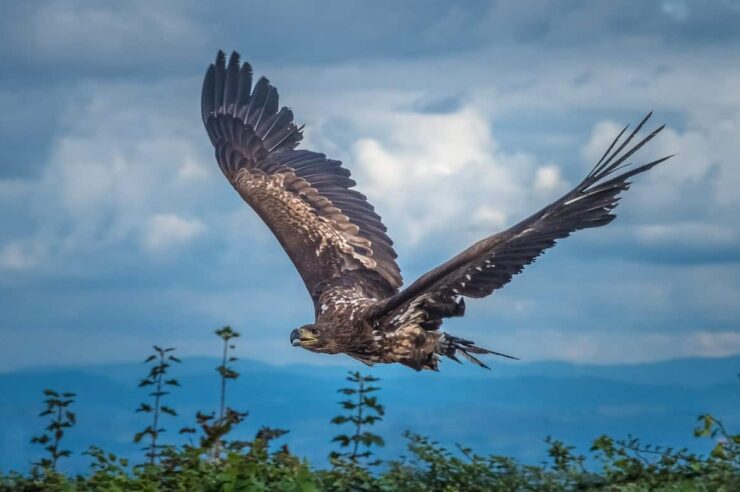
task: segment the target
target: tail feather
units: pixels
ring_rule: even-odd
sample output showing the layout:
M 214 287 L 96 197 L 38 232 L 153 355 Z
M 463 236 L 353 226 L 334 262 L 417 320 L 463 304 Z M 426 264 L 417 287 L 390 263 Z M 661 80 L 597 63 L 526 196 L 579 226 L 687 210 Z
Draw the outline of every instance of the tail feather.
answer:
M 443 333 L 437 343 L 436 353 L 447 357 L 459 363 L 463 362 L 456 356 L 459 354 L 469 361 L 483 368 L 490 370 L 490 367 L 484 363 L 472 354 L 491 354 L 515 360 L 520 360 L 513 356 L 476 346 L 474 342 L 469 340 Z

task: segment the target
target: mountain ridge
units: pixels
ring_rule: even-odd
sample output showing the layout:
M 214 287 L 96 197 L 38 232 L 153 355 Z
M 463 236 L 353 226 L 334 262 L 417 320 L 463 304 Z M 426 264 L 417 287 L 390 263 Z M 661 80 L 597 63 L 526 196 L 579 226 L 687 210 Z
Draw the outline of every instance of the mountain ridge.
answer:
M 250 437 L 262 424 L 292 431 L 280 442 L 287 442 L 295 452 L 321 465 L 332 446 L 329 441 L 340 430 L 328 421 L 339 412 L 337 389 L 344 386 L 347 369 L 370 372 L 381 378 L 379 398 L 386 407 L 386 419 L 375 428 L 389 443 L 380 456 L 396 457 L 404 452 L 403 430 L 427 434 L 452 448 L 458 441 L 479 451 L 506 454 L 530 463 L 546 458 L 542 439 L 549 434 L 584 450 L 597 436 L 605 433 L 617 438 L 632 434 L 655 444 L 677 446 L 702 451 L 705 444 L 690 436 L 697 416 L 708 411 L 723 419 L 730 429 L 740 428 L 740 388 L 736 374 L 740 368 L 740 356 L 711 359 L 683 359 L 638 365 L 610 366 L 577 365 L 560 362 L 494 363 L 490 372 L 474 367 L 446 365 L 440 373 L 415 373 L 403 367 L 323 366 L 297 365 L 276 366 L 252 360 L 238 360 L 234 366 L 242 375 L 227 386 L 228 405 L 251 413 L 235 434 L 235 438 Z M 136 387 L 148 369 L 143 362 L 33 368 L 0 373 L 0 417 L 4 423 L 0 437 L 0 469 L 25 469 L 41 452 L 28 441 L 45 423 L 38 417 L 44 388 L 77 392 L 78 425 L 68 433 L 67 447 L 76 455 L 65 464 L 72 470 L 81 471 L 88 461 L 79 454 L 91 443 L 135 459 L 141 453 L 131 442 L 132 434 L 146 425 L 146 416 L 133 412 L 147 392 Z M 180 442 L 175 429 L 192 424 L 196 410 L 215 410 L 218 398 L 218 376 L 214 368 L 221 362 L 215 358 L 182 357 L 183 363 L 174 365 L 170 375 L 180 380 L 183 388 L 175 388 L 168 402 L 181 416 L 164 420 L 170 442 Z

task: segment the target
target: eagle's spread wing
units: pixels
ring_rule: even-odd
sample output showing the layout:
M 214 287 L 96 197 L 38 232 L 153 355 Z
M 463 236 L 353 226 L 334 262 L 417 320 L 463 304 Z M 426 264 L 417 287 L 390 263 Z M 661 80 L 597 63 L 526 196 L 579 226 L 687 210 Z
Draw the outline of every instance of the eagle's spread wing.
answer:
M 648 170 L 671 156 L 659 159 L 617 174 L 630 164 L 625 163 L 630 156 L 662 130 L 662 126 L 628 149 L 629 144 L 650 116 L 649 113 L 633 132 L 620 144 L 620 140 L 627 128 L 622 130 L 593 169 L 578 186 L 553 203 L 509 229 L 480 241 L 450 260 L 424 275 L 398 294 L 375 305 L 370 315 L 376 319 L 391 319 L 391 328 L 400 322 L 417 321 L 427 328 L 438 328 L 442 318 L 463 315 L 465 306 L 460 296 L 475 298 L 485 297 L 508 282 L 547 249 L 555 245 L 556 240 L 566 237 L 577 230 L 605 225 L 616 217 L 612 212 L 619 200 L 618 194 L 630 187 L 629 178 Z
M 316 305 L 322 292 L 334 286 L 358 286 L 370 297 L 381 299 L 397 293 L 401 283 L 400 271 L 395 261 L 396 254 L 380 218 L 362 194 L 352 189 L 355 183 L 350 177 L 350 172 L 337 161 L 327 159 L 325 155 L 305 150 L 295 150 L 302 137 L 300 128 L 295 125 L 292 112 L 286 107 L 279 108 L 277 91 L 264 76 L 252 87 L 252 69 L 248 63 L 240 64 L 238 53 L 232 53 L 227 67 L 224 52 L 219 52 L 215 64 L 210 65 L 205 77 L 202 94 L 202 117 L 222 171 L 243 198 L 260 216 L 275 235 L 295 265 Z

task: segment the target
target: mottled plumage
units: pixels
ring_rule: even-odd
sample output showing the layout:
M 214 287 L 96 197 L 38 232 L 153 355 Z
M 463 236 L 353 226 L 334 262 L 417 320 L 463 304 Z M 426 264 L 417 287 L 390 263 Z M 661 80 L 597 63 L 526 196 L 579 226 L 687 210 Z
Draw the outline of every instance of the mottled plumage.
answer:
M 622 141 L 626 127 L 583 181 L 565 196 L 509 229 L 484 239 L 399 291 L 402 281 L 393 245 L 379 216 L 363 195 L 352 188 L 356 185 L 346 167 L 320 153 L 296 149 L 302 137 L 289 108 L 279 107 L 278 92 L 264 76 L 252 88 L 252 69 L 248 63 L 240 64 L 238 53 L 233 53 L 227 66 L 224 52 L 220 52 L 207 71 L 202 90 L 202 117 L 220 167 L 229 182 L 271 229 L 301 275 L 315 306 L 315 321 L 291 332 L 291 342 L 312 351 L 332 354 L 345 353 L 365 363 L 401 363 L 415 369 L 436 369 L 442 355 L 459 362 L 459 355 L 483 367 L 487 367 L 474 355 L 487 354 L 505 355 L 478 347 L 472 342 L 439 331 L 444 318 L 464 315 L 463 297 L 484 297 L 501 287 L 547 249 L 576 230 L 605 225 L 616 217 L 610 212 L 617 205 L 619 193 L 629 188 L 628 179 L 664 161 L 667 157 L 624 171 L 628 158 L 661 130 L 662 126 L 629 147 L 649 115 Z

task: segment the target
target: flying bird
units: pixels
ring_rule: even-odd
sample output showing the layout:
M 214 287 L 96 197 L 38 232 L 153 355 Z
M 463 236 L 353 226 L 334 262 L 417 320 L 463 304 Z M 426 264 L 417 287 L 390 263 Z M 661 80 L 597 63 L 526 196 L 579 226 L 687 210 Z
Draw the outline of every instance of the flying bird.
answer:
M 302 277 L 315 307 L 315 321 L 290 332 L 291 343 L 314 352 L 330 354 L 344 353 L 366 364 L 400 363 L 416 370 L 437 370 L 443 356 L 459 362 L 461 357 L 487 369 L 478 356 L 486 354 L 515 358 L 477 346 L 475 342 L 440 331 L 444 319 L 465 314 L 464 298 L 484 298 L 507 283 L 557 241 L 578 230 L 606 225 L 613 220 L 620 193 L 630 188 L 630 179 L 666 160 L 669 156 L 633 167 L 626 161 L 664 127 L 658 128 L 643 138 L 634 138 L 649 118 L 649 113 L 630 134 L 623 129 L 583 181 L 559 199 L 506 230 L 483 239 L 402 289 L 402 279 L 392 242 L 378 214 L 363 194 L 357 191 L 349 170 L 321 153 L 298 148 L 303 128 L 296 125 L 291 109 L 279 106 L 278 91 L 264 76 L 253 85 L 252 67 L 233 52 L 227 64 L 225 54 L 221 51 L 206 72 L 202 90 L 202 118 L 222 172 L 234 188 L 270 228 Z

